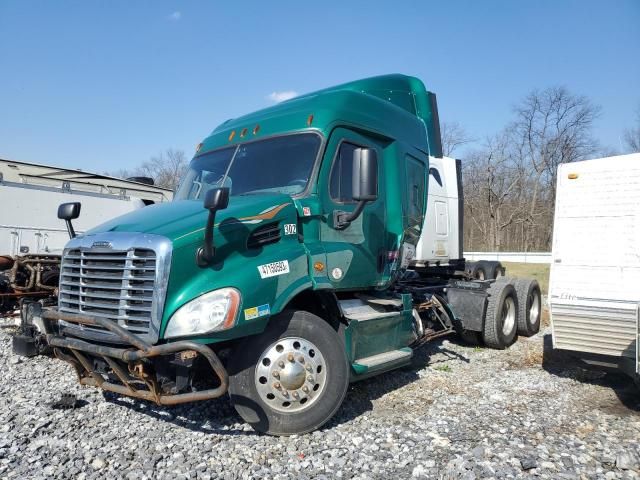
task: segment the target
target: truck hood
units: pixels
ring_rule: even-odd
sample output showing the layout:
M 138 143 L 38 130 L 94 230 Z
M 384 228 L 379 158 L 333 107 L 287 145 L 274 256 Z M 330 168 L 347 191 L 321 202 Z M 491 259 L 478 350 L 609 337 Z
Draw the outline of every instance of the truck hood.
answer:
M 204 208 L 201 200 L 183 200 L 168 203 L 149 206 L 115 218 L 92 229 L 85 233 L 87 235 L 105 232 L 129 232 L 150 233 L 165 236 L 175 243 L 178 239 L 187 242 L 198 240 L 202 237 L 208 213 Z M 276 218 L 279 212 L 292 203 L 291 197 L 283 194 L 265 194 L 261 195 L 235 196 L 230 198 L 228 208 L 217 212 L 215 222 L 217 226 L 223 223 L 230 226 L 235 224 L 239 226 L 257 224 Z

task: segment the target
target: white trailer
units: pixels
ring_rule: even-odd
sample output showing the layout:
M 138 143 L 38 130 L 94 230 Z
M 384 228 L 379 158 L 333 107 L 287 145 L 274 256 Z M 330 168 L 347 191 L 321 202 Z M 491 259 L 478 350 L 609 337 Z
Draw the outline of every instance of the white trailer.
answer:
M 447 264 L 451 260 L 462 259 L 461 230 L 462 201 L 461 190 L 461 165 L 459 160 L 447 157 L 438 158 L 429 157 L 429 179 L 426 214 L 421 236 L 416 248 L 416 261 L 426 264 L 431 263 Z
M 59 254 L 69 238 L 64 222 L 57 218 L 57 209 L 60 204 L 68 202 L 80 202 L 82 206 L 81 216 L 74 223 L 79 234 L 107 220 L 150 204 L 171 201 L 173 194 L 171 190 L 138 182 L 114 178 L 109 176 L 74 170 L 0 159 L 0 255 L 14 256 L 28 254 Z
M 466 271 L 471 277 L 484 280 L 497 278 L 505 274 L 505 270 L 500 261 L 496 260 L 483 260 L 471 262 L 464 258 L 463 249 L 463 222 L 464 204 L 462 180 L 462 165 L 460 160 L 448 157 L 429 157 L 428 193 L 426 213 L 421 234 L 414 253 L 412 251 L 410 265 L 414 268 L 441 268 Z
M 570 351 L 587 362 L 598 366 L 619 368 L 640 379 L 640 356 L 639 351 L 640 337 L 640 154 L 631 154 L 560 165 L 558 173 L 549 297 L 552 325 L 553 346 L 557 349 Z
M 69 238 L 65 223 L 57 217 L 57 209 L 61 203 L 81 202 L 81 215 L 74 223 L 77 233 L 81 233 L 110 219 L 151 204 L 170 201 L 174 195 L 171 190 L 155 186 L 147 179 L 140 177 L 126 180 L 80 171 L 0 159 L 0 314 L 13 311 L 22 298 L 51 300 L 58 284 L 60 255 Z

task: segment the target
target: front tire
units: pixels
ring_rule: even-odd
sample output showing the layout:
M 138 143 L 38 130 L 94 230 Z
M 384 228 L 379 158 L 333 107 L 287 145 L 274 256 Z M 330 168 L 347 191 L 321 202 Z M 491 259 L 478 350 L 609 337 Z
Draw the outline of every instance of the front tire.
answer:
M 230 363 L 230 377 L 229 390 L 231 401 L 239 415 L 257 431 L 273 435 L 287 435 L 307 433 L 321 427 L 336 413 L 344 398 L 349 382 L 349 369 L 343 341 L 332 327 L 322 319 L 306 311 L 284 311 L 271 319 L 265 331 L 261 334 L 248 337 L 238 348 Z

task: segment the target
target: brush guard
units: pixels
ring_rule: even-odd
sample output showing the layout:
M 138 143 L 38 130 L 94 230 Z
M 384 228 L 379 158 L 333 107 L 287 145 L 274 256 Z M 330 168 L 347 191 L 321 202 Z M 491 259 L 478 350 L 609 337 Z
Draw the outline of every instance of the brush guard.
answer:
M 75 314 L 63 313 L 53 309 L 32 312 L 34 318 L 40 317 L 44 325 L 47 344 L 54 349 L 56 357 L 71 364 L 76 370 L 80 384 L 98 387 L 106 391 L 154 402 L 159 405 L 172 405 L 218 398 L 226 393 L 228 386 L 228 374 L 215 352 L 208 346 L 191 341 L 179 341 L 158 345 L 151 345 L 138 336 L 133 334 L 109 319 Z M 167 355 L 183 354 L 187 358 L 202 355 L 220 381 L 220 385 L 215 388 L 187 393 L 166 393 L 162 390 L 155 373 L 145 368 L 145 360 Z M 87 326 L 96 326 L 104 328 L 118 336 L 128 347 L 120 348 L 94 344 L 80 339 L 67 337 L 51 333 L 50 323 L 56 323 L 60 320 Z M 93 363 L 87 354 L 102 358 L 122 385 L 110 381 L 95 369 Z M 128 372 L 116 361 L 127 363 Z M 142 385 L 147 388 L 137 388 Z

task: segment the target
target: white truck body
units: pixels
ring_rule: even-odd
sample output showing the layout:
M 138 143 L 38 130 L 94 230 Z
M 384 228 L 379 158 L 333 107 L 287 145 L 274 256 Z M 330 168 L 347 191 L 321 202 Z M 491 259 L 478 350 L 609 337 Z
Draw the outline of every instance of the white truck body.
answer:
M 60 254 L 69 237 L 64 222 L 56 217 L 59 204 L 70 202 L 81 202 L 81 216 L 73 222 L 77 233 L 81 233 L 110 219 L 150 204 L 171 200 L 173 193 L 168 189 L 91 173 L 0 159 L 0 255 L 49 254 Z
M 632 154 L 560 165 L 558 173 L 549 297 L 554 348 L 576 352 L 592 363 L 608 366 L 615 365 L 634 375 L 640 373 L 640 356 L 638 351 L 640 336 L 640 154 Z
M 421 236 L 416 248 L 415 265 L 420 266 L 431 264 L 447 265 L 450 260 L 463 258 L 460 241 L 460 194 L 460 186 L 459 169 L 456 165 L 457 160 L 449 157 L 437 158 L 430 156 L 428 193 L 426 214 Z

